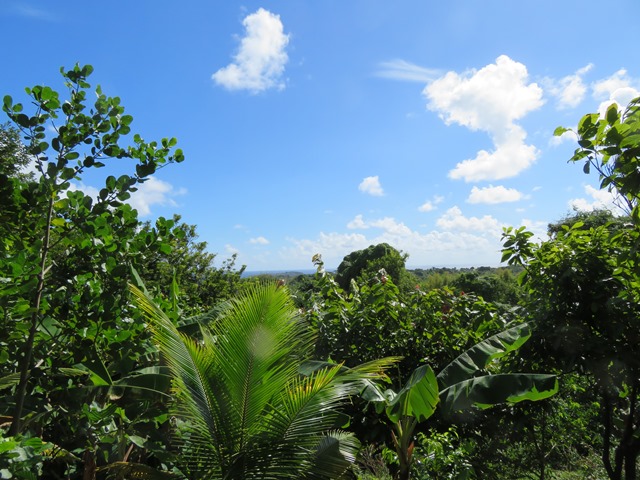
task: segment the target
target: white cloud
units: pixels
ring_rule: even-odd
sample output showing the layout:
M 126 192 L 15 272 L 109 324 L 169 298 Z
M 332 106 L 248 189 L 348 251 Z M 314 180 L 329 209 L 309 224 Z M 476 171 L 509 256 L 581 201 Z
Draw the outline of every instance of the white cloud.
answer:
M 431 82 L 442 74 L 440 71 L 433 69 L 428 69 L 400 59 L 396 59 L 391 61 L 383 62 L 379 64 L 380 69 L 376 73 L 377 76 L 391 79 L 424 83 Z
M 70 183 L 68 190 L 71 191 L 81 191 L 86 195 L 94 199 L 98 197 L 99 193 L 98 189 L 92 186 L 86 185 L 81 182 L 79 183 Z M 39 173 L 36 169 L 35 172 Z
M 549 238 L 548 233 L 548 228 L 549 222 L 545 221 L 536 221 L 528 219 L 524 219 L 520 222 L 520 226 L 525 226 L 526 230 L 531 232 L 533 235 L 532 240 L 535 242 L 540 242 L 545 241 Z
M 432 201 L 427 201 L 419 207 L 418 208 L 419 211 L 422 212 L 428 212 L 432 211 L 437 208 L 436 207 Z
M 399 223 L 394 219 L 390 217 L 385 217 L 381 219 L 366 221 L 363 219 L 363 215 L 359 214 L 352 221 L 347 224 L 347 228 L 352 229 L 360 229 L 362 230 L 372 228 L 376 228 L 381 229 L 387 233 L 393 235 L 405 236 L 411 234 L 411 230 L 402 222 Z
M 469 196 L 466 202 L 473 204 L 494 204 L 519 201 L 524 197 L 522 193 L 515 189 L 507 188 L 503 186 L 495 186 L 490 185 L 489 187 L 481 188 L 473 187 Z
M 405 224 L 401 222 L 399 223 L 394 219 L 390 217 L 386 217 L 381 219 L 371 221 L 370 223 L 371 227 L 382 229 L 386 233 L 391 235 L 406 236 L 411 235 L 411 231 Z
M 151 207 L 155 205 L 164 206 L 177 206 L 174 197 L 186 194 L 186 189 L 181 189 L 175 190 L 171 184 L 151 176 L 143 183 L 137 185 L 137 191 L 131 193 L 131 196 L 127 202 L 133 208 L 137 210 L 140 217 L 148 216 L 151 212 Z M 78 183 L 70 183 L 68 191 L 80 191 L 96 200 L 99 196 L 99 189 L 95 187 L 80 182 Z
M 257 12 L 249 15 L 242 21 L 246 31 L 233 62 L 227 66 L 218 70 L 212 75 L 212 79 L 218 84 L 230 90 L 248 90 L 254 93 L 260 92 L 271 88 L 285 88 L 282 78 L 288 58 L 285 50 L 289 40 L 289 35 L 284 34 L 283 27 L 280 17 L 260 7 Z
M 558 100 L 558 109 L 573 108 L 580 104 L 586 95 L 587 87 L 583 80 L 583 76 L 593 68 L 593 64 L 589 64 L 578 70 L 575 74 L 567 76 L 557 80 L 546 78 L 542 82 L 548 92 Z
M 558 136 L 552 136 L 549 141 L 549 145 L 555 147 L 567 142 L 571 142 L 575 143 L 577 141 L 577 137 L 575 133 L 578 127 L 575 127 L 570 130 L 565 131 L 562 135 Z
M 383 196 L 384 192 L 379 180 L 379 176 L 371 176 L 365 178 L 359 185 L 359 190 L 370 195 L 375 196 Z
M 628 75 L 626 69 L 620 69 L 610 76 L 604 79 L 597 81 L 592 84 L 593 97 L 600 100 L 609 99 L 615 91 L 624 88 L 629 87 L 633 81 Z
M 493 234 L 498 235 L 501 233 L 502 226 L 493 216 L 486 215 L 481 218 L 475 217 L 465 217 L 459 207 L 455 206 L 446 211 L 444 215 L 437 220 L 436 225 L 444 230 L 453 231 L 493 232 Z
M 284 265 L 307 265 L 312 266 L 312 256 L 320 252 L 327 268 L 333 268 L 337 267 L 344 257 L 350 252 L 368 247 L 371 243 L 364 235 L 357 233 L 348 234 L 334 233 L 327 233 L 321 232 L 317 239 L 300 239 L 288 238 L 290 246 L 285 247 L 280 250 L 280 257 Z
M 169 183 L 158 179 L 152 176 L 145 182 L 139 185 L 137 191 L 132 193 L 128 202 L 132 207 L 136 209 L 141 217 L 148 216 L 151 212 L 152 205 L 167 206 L 178 206 L 173 197 L 186 194 L 186 189 L 175 190 L 173 186 Z
M 385 242 L 400 250 L 410 254 L 408 265 L 418 266 L 445 265 L 453 266 L 460 265 L 498 265 L 500 260 L 500 248 L 501 227 L 496 220 L 488 221 L 484 219 L 467 219 L 467 224 L 460 220 L 461 214 L 455 215 L 450 216 L 458 218 L 458 223 L 453 226 L 456 230 L 420 232 L 412 230 L 402 223 L 392 218 L 385 218 L 366 222 L 359 218 L 373 233 L 377 227 L 379 233 L 366 236 L 362 234 L 321 233 L 317 239 L 288 239 L 290 245 L 280 250 L 280 257 L 283 263 L 294 265 L 311 265 L 311 257 L 317 253 L 321 254 L 327 268 L 336 268 L 345 256 L 355 250 L 360 250 L 371 245 Z M 474 221 L 482 226 L 475 229 Z
M 453 179 L 463 179 L 467 182 L 487 180 L 500 180 L 514 177 L 534 163 L 539 153 L 535 146 L 525 144 L 526 133 L 520 126 L 514 125 L 510 128 L 511 137 L 500 143 L 496 143 L 493 151 L 480 150 L 474 159 L 467 159 L 457 164 L 455 168 L 449 172 L 449 177 Z
M 365 229 L 369 228 L 369 225 L 364 222 L 362 214 L 358 214 L 352 221 L 347 224 L 347 228 L 350 229 Z
M 433 200 L 427 201 L 419 207 L 417 208 L 421 212 L 429 212 L 434 210 L 438 207 L 435 206 L 439 204 L 444 200 L 444 197 L 436 195 L 437 196 L 434 196 Z
M 471 70 L 461 74 L 450 72 L 427 85 L 423 91 L 428 101 L 428 108 L 437 112 L 447 125 L 455 123 L 473 130 L 485 131 L 490 135 L 494 144 L 493 152 L 479 151 L 476 157 L 459 163 L 450 173 L 450 177 L 455 179 L 462 178 L 467 181 L 502 179 L 515 176 L 528 167 L 537 159 L 538 151 L 534 146 L 525 144 L 526 132 L 515 122 L 543 105 L 542 90 L 536 83 L 528 83 L 528 73 L 524 65 L 504 55 L 498 57 L 495 64 L 490 64 L 479 70 Z
M 625 69 L 620 69 L 611 76 L 593 83 L 592 88 L 594 98 L 601 101 L 597 111 L 603 116 L 610 104 L 615 103 L 621 108 L 623 108 L 634 98 L 640 96 L 640 81 L 629 77 Z
M 265 237 L 261 236 L 253 238 L 252 237 L 249 241 L 249 243 L 257 245 L 268 245 L 270 242 Z
M 597 189 L 590 185 L 584 185 L 584 192 L 591 198 L 577 198 L 569 200 L 569 205 L 571 209 L 581 211 L 592 211 L 598 209 L 605 209 L 617 214 L 621 214 L 623 213 L 622 209 L 618 207 L 616 202 L 617 196 L 615 191 L 609 191 L 606 189 Z

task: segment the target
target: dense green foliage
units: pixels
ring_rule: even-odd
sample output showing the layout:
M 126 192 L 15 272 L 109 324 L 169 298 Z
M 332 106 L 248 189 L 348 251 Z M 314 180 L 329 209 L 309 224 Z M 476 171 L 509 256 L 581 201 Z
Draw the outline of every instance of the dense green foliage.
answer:
M 344 371 L 340 365 L 305 369 L 305 357 L 313 341 L 310 330 L 298 317 L 286 291 L 273 283 L 252 288 L 236 299 L 203 333 L 203 342 L 195 342 L 190 337 L 180 334 L 169 317 L 157 307 L 149 297 L 136 290 L 138 302 L 150 318 L 156 339 L 171 371 L 175 390 L 174 411 L 184 422 L 180 433 L 184 443 L 179 461 L 194 478 L 255 479 L 273 478 L 282 479 L 328 479 L 341 477 L 354 461 L 359 445 L 355 435 L 336 429 L 339 418 L 338 407 L 369 383 L 383 375 L 382 369 L 391 362 L 382 360 Z
M 3 398 L 0 409 L 8 418 L 10 436 L 37 434 L 55 442 L 53 457 L 82 459 L 85 471 L 95 471 L 98 453 L 106 460 L 125 456 L 127 446 L 124 439 L 140 426 L 135 419 L 145 412 L 143 424 L 151 422 L 153 405 L 134 396 L 118 401 L 104 389 L 86 388 L 99 383 L 90 372 L 110 381 L 129 376 L 144 364 L 150 350 L 144 325 L 136 321 L 127 307 L 126 292 L 129 268 L 162 243 L 164 227 L 145 243 L 136 234 L 137 214 L 126 202 L 136 187 L 163 165 L 183 161 L 182 152 L 173 149 L 175 139 L 146 143 L 137 134 L 130 145 L 123 146 L 132 120 L 116 98 L 107 97 L 97 88 L 91 104 L 87 79 L 93 69 L 77 66 L 62 73 L 69 97 L 65 100 L 49 87 L 36 86 L 26 90 L 31 105 L 29 114 L 9 96 L 4 96 L 3 109 L 24 137 L 26 152 L 34 162 L 37 175 L 31 180 L 16 175 L 9 179 L 11 196 L 3 206 L 2 247 L 0 304 L 2 314 L 0 355 L 2 359 L 1 383 L 12 392 Z M 80 181 L 85 173 L 125 159 L 129 160 L 135 173 L 118 177 L 107 176 L 97 200 L 71 188 L 71 182 Z M 61 474 L 67 469 L 63 461 L 50 467 Z
M 504 230 L 503 268 L 406 270 L 407 255 L 384 243 L 346 255 L 335 276 L 325 271 L 320 256 L 314 258 L 318 273 L 275 281 L 264 276 L 244 279 L 234 256 L 218 266 L 194 227 L 176 217 L 143 224 L 127 202 L 139 185 L 160 169 L 184 159 L 173 138 L 147 143 L 139 135 L 129 136 L 132 120 L 118 101 L 89 86 L 90 66 L 78 66 L 63 72 L 65 95 L 44 86 L 29 87 L 24 105 L 4 96 L 3 109 L 11 122 L 0 127 L 0 392 L 0 478 L 325 478 L 398 479 L 637 478 L 640 449 L 640 259 L 637 252 L 640 241 L 640 99 L 621 110 L 612 105 L 603 117 L 589 113 L 577 124 L 578 148 L 571 160 L 599 173 L 602 188 L 613 189 L 628 215 L 616 216 L 607 211 L 577 212 L 549 226 L 549 240 L 535 244 L 525 228 Z M 87 177 L 104 183 L 94 199 L 76 187 Z
M 365 249 L 352 252 L 345 257 L 338 267 L 335 276 L 336 281 L 343 290 L 350 290 L 351 280 L 355 280 L 359 283 L 366 284 L 369 282 L 375 281 L 382 268 L 387 276 L 389 276 L 395 284 L 401 288 L 411 284 L 411 280 L 410 276 L 406 270 L 405 265 L 408 255 L 397 250 L 393 247 L 385 243 L 375 245 L 372 245 Z
M 550 226 L 551 238 L 537 245 L 531 242 L 532 234 L 523 229 L 506 229 L 503 259 L 524 268 L 521 280 L 527 292 L 525 310 L 538 327 L 534 338 L 522 352 L 526 361 L 562 372 L 576 372 L 592 379 L 592 398 L 597 400 L 600 410 L 599 421 L 602 440 L 600 447 L 602 462 L 610 479 L 637 479 L 637 465 L 640 454 L 640 418 L 638 396 L 640 385 L 640 335 L 639 322 L 640 276 L 637 245 L 640 236 L 638 206 L 640 196 L 639 155 L 640 110 L 637 98 L 622 112 L 617 105 L 610 106 L 604 117 L 594 114 L 585 115 L 578 124 L 577 134 L 579 147 L 570 161 L 585 161 L 584 170 L 587 174 L 593 167 L 599 173 L 602 187 L 616 192 L 620 206 L 630 213 L 632 222 L 610 218 L 606 213 L 580 214 L 561 225 Z M 562 134 L 566 129 L 558 128 L 556 134 Z
M 180 215 L 174 215 L 172 220 L 173 226 L 167 241 L 167 246 L 151 255 L 137 269 L 147 288 L 154 290 L 165 298 L 171 297 L 171 284 L 178 283 L 180 290 L 180 315 L 189 316 L 208 311 L 220 302 L 231 298 L 238 293 L 240 286 L 240 278 L 246 266 L 236 269 L 236 255 L 222 262 L 220 269 L 213 266 L 216 255 L 207 251 L 207 243 L 199 241 L 195 226 L 182 223 Z M 146 238 L 153 238 L 155 228 L 147 221 L 141 228 L 139 235 Z
M 3 109 L 15 126 L 3 127 L 0 219 L 0 388 L 4 394 L 0 400 L 0 413 L 7 435 L 0 458 L 0 470 L 19 457 L 38 466 L 47 478 L 87 476 L 91 478 L 100 467 L 124 460 L 155 464 L 167 460 L 165 426 L 168 418 L 161 398 L 127 386 L 145 387 L 151 371 L 157 368 L 157 355 L 145 325 L 135 310 L 129 307 L 127 284 L 133 279 L 131 271 L 154 263 L 154 258 L 170 253 L 173 244 L 186 235 L 170 220 L 161 219 L 141 232 L 137 214 L 126 202 L 139 184 L 164 165 L 183 161 L 182 152 L 174 149 L 175 139 L 146 143 L 137 134 L 128 142 L 132 117 L 125 114 L 118 98 L 104 96 L 99 87 L 92 93 L 88 81 L 92 68 L 78 66 L 62 73 L 67 91 L 67 99 L 48 87 L 37 86 L 27 90 L 28 108 L 4 96 Z M 132 172 L 118 176 L 103 175 L 104 186 L 96 199 L 71 186 L 91 170 L 114 172 L 110 164 L 116 161 L 122 169 L 128 159 Z M 32 176 L 22 174 L 20 169 L 30 160 L 36 173 Z M 37 436 L 43 439 L 47 448 L 41 448 Z

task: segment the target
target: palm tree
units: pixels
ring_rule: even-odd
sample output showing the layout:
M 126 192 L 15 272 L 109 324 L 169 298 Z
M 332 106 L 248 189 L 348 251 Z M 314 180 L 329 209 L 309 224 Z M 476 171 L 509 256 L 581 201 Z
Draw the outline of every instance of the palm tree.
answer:
M 132 286 L 137 302 L 149 319 L 161 352 L 171 372 L 175 396 L 174 411 L 180 426 L 177 433 L 182 449 L 181 459 L 188 475 L 201 479 L 312 479 L 341 478 L 353 462 L 360 444 L 352 434 L 339 430 L 341 417 L 337 408 L 368 383 L 384 376 L 383 371 L 394 359 L 374 362 L 352 369 L 326 364 L 316 368 L 302 368 L 307 354 L 312 351 L 313 337 L 296 313 L 286 289 L 272 284 L 256 285 L 236 300 L 209 327 L 202 327 L 202 337 L 194 339 L 179 332 L 171 321 L 146 294 Z

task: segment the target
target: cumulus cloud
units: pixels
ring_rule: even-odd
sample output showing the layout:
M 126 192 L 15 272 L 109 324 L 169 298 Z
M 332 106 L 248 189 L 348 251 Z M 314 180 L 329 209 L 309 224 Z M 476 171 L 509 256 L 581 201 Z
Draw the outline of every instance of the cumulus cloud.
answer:
M 618 205 L 616 191 L 609 191 L 605 189 L 597 189 L 590 185 L 584 185 L 584 192 L 587 194 L 588 198 L 577 198 L 569 200 L 569 205 L 571 209 L 579 211 L 590 211 L 604 209 L 608 210 L 615 214 L 620 214 L 624 213 Z
M 501 179 L 515 176 L 532 164 L 538 156 L 538 151 L 534 146 L 525 144 L 526 132 L 516 121 L 542 106 L 544 102 L 542 89 L 535 83 L 528 83 L 528 73 L 524 65 L 504 55 L 498 57 L 495 64 L 490 64 L 479 70 L 472 70 L 459 74 L 451 71 L 427 85 L 423 92 L 428 101 L 427 107 L 431 110 L 437 112 L 447 125 L 455 123 L 473 130 L 480 130 L 489 133 L 495 148 L 490 152 L 483 150 L 479 151 L 475 158 L 462 161 L 449 173 L 450 178 L 472 181 Z
M 260 237 L 251 238 L 249 241 L 249 243 L 257 245 L 267 245 L 270 243 L 269 240 L 262 236 L 258 236 Z
M 614 92 L 620 89 L 626 88 L 630 86 L 633 80 L 628 75 L 626 69 L 620 69 L 610 76 L 601 80 L 599 80 L 593 83 L 592 88 L 594 98 L 601 100 L 610 98 Z
M 176 190 L 170 183 L 160 180 L 155 177 L 149 177 L 147 181 L 139 185 L 137 191 L 132 193 L 128 202 L 132 207 L 136 209 L 141 217 L 148 216 L 151 212 L 151 207 L 155 205 L 164 206 L 178 206 L 174 199 L 177 196 L 184 195 L 186 192 L 185 188 Z
M 438 207 L 435 206 L 439 204 L 444 200 L 444 197 L 436 195 L 432 200 L 427 201 L 421 205 L 418 209 L 421 212 L 429 212 L 434 210 Z
M 444 215 L 438 219 L 436 223 L 438 227 L 448 231 L 462 231 L 485 232 L 490 232 L 496 235 L 501 234 L 502 225 L 493 216 L 486 215 L 481 218 L 475 217 L 465 217 L 459 207 L 455 206 L 446 211 Z
M 390 61 L 379 63 L 379 69 L 376 73 L 377 76 L 396 80 L 409 81 L 423 83 L 431 82 L 441 75 L 440 71 L 419 66 L 401 59 L 397 59 Z
M 510 202 L 515 202 L 523 199 L 524 195 L 516 189 L 512 189 L 501 186 L 495 186 L 490 185 L 489 187 L 481 188 L 473 187 L 469 196 L 466 202 L 473 204 L 496 204 Z
M 633 98 L 640 96 L 640 81 L 630 77 L 625 69 L 620 69 L 612 75 L 606 78 L 593 83 L 592 88 L 594 98 L 601 101 L 598 111 L 603 116 L 610 104 L 615 103 L 623 109 Z
M 365 229 L 369 228 L 369 225 L 363 220 L 363 216 L 359 213 L 354 219 L 347 224 L 347 228 L 350 229 Z
M 352 221 L 347 224 L 347 228 L 352 229 L 363 229 L 376 228 L 384 230 L 387 233 L 393 235 L 405 236 L 411 234 L 411 230 L 402 222 L 397 222 L 393 217 L 386 217 L 379 219 L 367 221 L 364 220 L 363 215 L 359 214 Z
M 525 144 L 526 133 L 521 127 L 514 125 L 509 128 L 511 136 L 496 144 L 494 151 L 480 150 L 474 159 L 467 159 L 457 164 L 455 168 L 449 172 L 449 177 L 453 179 L 463 179 L 467 182 L 487 180 L 498 180 L 515 177 L 535 162 L 539 152 L 535 146 Z
M 418 209 L 421 212 L 428 212 L 432 211 L 437 208 L 436 207 L 432 201 L 427 201 L 421 205 Z
M 558 80 L 546 78 L 542 82 L 548 93 L 557 98 L 558 106 L 559 109 L 574 108 L 583 101 L 587 91 L 587 87 L 583 80 L 584 75 L 593 68 L 593 64 L 589 64 L 570 75 L 566 76 Z
M 232 63 L 216 72 L 211 76 L 215 83 L 231 90 L 247 90 L 256 93 L 272 88 L 285 88 L 282 78 L 288 58 L 286 47 L 289 41 L 289 35 L 284 33 L 284 28 L 279 16 L 261 8 L 256 12 L 249 15 L 243 20 L 245 35 L 241 40 L 239 49 Z
M 379 180 L 379 176 L 369 176 L 364 179 L 359 185 L 359 190 L 370 195 L 375 196 L 383 196 L 384 192 Z
M 279 255 L 283 263 L 295 265 L 311 264 L 311 257 L 317 253 L 321 254 L 327 268 L 335 268 L 347 254 L 355 250 L 359 250 L 378 243 L 388 243 L 398 249 L 410 254 L 409 263 L 414 266 L 453 265 L 498 265 L 500 260 L 500 242 L 501 228 L 492 231 L 487 221 L 482 230 L 474 230 L 473 225 L 463 225 L 459 218 L 465 218 L 460 214 L 450 214 L 451 218 L 458 217 L 458 223 L 455 230 L 436 230 L 425 232 L 416 231 L 392 218 L 385 218 L 366 221 L 360 216 L 359 222 L 366 224 L 368 235 L 357 233 L 322 233 L 315 239 L 300 239 L 288 238 L 289 245 L 280 250 Z M 494 226 L 499 224 L 494 220 Z
M 283 265 L 312 265 L 311 259 L 317 253 L 321 254 L 325 263 L 329 268 L 333 268 L 337 267 L 344 257 L 350 252 L 363 249 L 371 245 L 370 240 L 366 236 L 359 233 L 354 233 L 346 234 L 334 232 L 328 233 L 321 232 L 316 239 L 304 239 L 288 238 L 289 245 L 281 249 L 279 253 Z

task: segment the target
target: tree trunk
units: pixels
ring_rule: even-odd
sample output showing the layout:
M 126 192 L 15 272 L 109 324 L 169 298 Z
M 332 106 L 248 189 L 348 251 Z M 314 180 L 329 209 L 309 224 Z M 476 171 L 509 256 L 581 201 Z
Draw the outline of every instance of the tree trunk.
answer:
M 84 468 L 83 475 L 83 480 L 96 480 L 96 469 L 95 452 L 91 449 L 86 449 L 83 455 Z
M 624 436 L 623 440 L 624 444 L 625 480 L 636 480 L 637 476 L 636 467 L 636 460 L 638 456 L 638 445 L 637 438 L 634 438 L 635 423 L 636 417 L 636 408 L 638 389 L 638 383 L 634 381 L 633 382 L 629 398 L 629 412 L 626 421 Z
M 417 424 L 415 417 L 408 416 L 401 419 L 395 426 L 397 434 L 391 433 L 398 457 L 399 465 L 399 469 L 395 480 L 410 480 L 412 456 L 414 447 L 412 439 L 415 428 Z
M 618 463 L 618 451 L 616 451 L 615 468 L 611 461 L 611 446 L 612 424 L 613 405 L 607 392 L 603 390 L 602 397 L 602 410 L 604 430 L 603 433 L 603 441 L 602 460 L 606 471 L 610 480 L 621 480 L 621 464 Z
M 9 430 L 9 436 L 13 436 L 17 435 L 21 432 L 22 422 L 22 417 L 29 379 L 33 354 L 36 333 L 39 321 L 40 313 L 40 307 L 44 291 L 47 259 L 50 245 L 51 225 L 53 214 L 55 196 L 50 195 L 48 206 L 47 215 L 42 247 L 40 253 L 40 260 L 37 285 L 35 292 L 32 306 L 33 310 L 31 316 L 29 334 L 25 347 L 24 357 L 19 367 L 20 373 L 20 378 L 15 396 L 15 404 L 11 426 Z

